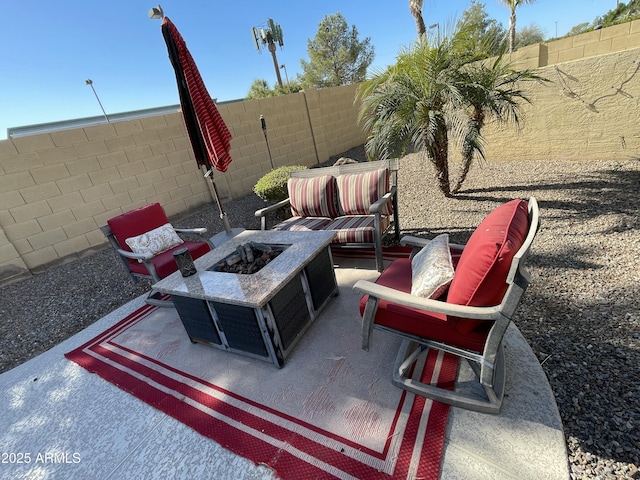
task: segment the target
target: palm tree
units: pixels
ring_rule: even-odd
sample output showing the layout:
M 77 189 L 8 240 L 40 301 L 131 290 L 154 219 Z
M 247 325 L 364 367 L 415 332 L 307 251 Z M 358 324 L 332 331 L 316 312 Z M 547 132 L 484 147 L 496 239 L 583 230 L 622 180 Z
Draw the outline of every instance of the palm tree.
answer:
M 359 117 L 368 136 L 365 146 L 368 157 L 384 159 L 403 155 L 411 144 L 416 150 L 425 151 L 435 167 L 439 187 L 446 196 L 450 195 L 448 164 L 448 137 L 445 110 L 459 95 L 450 79 L 450 73 L 457 68 L 457 61 L 447 39 L 435 47 L 431 48 L 425 36 L 416 43 L 415 49 L 401 52 L 396 63 L 380 74 L 376 75 L 361 85 L 358 92 L 360 107 Z
M 481 133 L 488 117 L 499 124 L 511 123 L 519 126 L 521 121 L 520 102 L 531 103 L 520 86 L 525 81 L 533 80 L 546 81 L 541 77 L 534 74 L 529 70 L 513 71 L 500 55 L 493 61 L 488 60 L 483 63 L 479 62 L 468 65 L 459 73 L 458 84 L 468 105 L 462 115 L 457 111 L 453 121 L 453 128 L 462 139 L 462 165 L 459 177 L 451 191 L 452 195 L 459 191 L 468 173 L 473 160 L 476 155 L 484 159 L 484 143 Z
M 509 29 L 509 52 L 513 52 L 515 48 L 516 38 L 516 8 L 523 4 L 531 4 L 535 2 L 535 0 L 501 0 L 502 3 L 509 7 L 511 11 Z
M 426 28 L 422 14 L 423 0 L 409 0 L 409 5 L 411 14 L 415 19 L 418 36 L 419 38 L 426 33 Z
M 418 40 L 412 49 L 401 52 L 396 63 L 361 85 L 358 92 L 360 103 L 359 117 L 368 136 L 365 147 L 370 158 L 389 158 L 403 155 L 409 147 L 424 152 L 435 168 L 438 186 L 445 196 L 450 196 L 459 189 L 475 155 L 483 155 L 483 139 L 480 133 L 489 117 L 501 122 L 520 121 L 518 100 L 529 101 L 516 85 L 518 81 L 538 78 L 529 71 L 515 72 L 508 69 L 501 58 L 492 62 L 473 62 L 474 58 L 462 55 L 456 47 L 456 35 L 451 38 L 445 37 L 432 46 L 425 38 Z M 450 144 L 461 148 L 464 161 L 461 178 L 451 190 L 448 159 Z

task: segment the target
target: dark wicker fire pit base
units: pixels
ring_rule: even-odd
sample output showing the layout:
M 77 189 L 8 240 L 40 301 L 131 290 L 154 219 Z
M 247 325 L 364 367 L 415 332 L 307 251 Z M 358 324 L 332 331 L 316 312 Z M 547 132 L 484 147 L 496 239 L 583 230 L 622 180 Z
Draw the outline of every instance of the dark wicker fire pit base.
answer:
M 153 286 L 160 292 L 170 294 L 187 333 L 191 341 L 270 362 L 280 369 L 293 348 L 338 290 L 330 248 L 333 232 L 245 231 L 196 260 L 200 268 L 191 277 L 184 277 L 179 273 L 170 275 Z M 232 274 L 216 269 L 220 264 L 229 266 L 243 262 L 242 256 L 253 257 L 253 261 L 270 251 L 277 255 L 266 267 L 252 275 Z M 247 248 L 248 243 L 251 247 L 258 245 L 259 255 L 255 254 L 253 248 Z

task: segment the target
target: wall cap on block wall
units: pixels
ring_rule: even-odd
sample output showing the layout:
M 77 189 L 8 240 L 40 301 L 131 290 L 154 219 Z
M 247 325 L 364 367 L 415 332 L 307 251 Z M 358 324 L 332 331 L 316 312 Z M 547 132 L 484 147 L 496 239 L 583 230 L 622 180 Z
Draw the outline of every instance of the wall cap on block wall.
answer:
M 27 269 L 21 268 L 12 264 L 0 266 L 0 287 L 8 285 L 17 281 L 22 280 L 31 276 L 31 273 Z

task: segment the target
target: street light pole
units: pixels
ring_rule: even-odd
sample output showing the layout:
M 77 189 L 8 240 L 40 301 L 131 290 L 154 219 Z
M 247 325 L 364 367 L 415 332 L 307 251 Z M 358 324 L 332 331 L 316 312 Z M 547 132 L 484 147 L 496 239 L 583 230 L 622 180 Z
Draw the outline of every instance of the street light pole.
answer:
M 90 86 L 97 100 L 102 111 L 107 122 L 108 123 L 110 123 L 109 119 L 98 96 L 96 91 L 93 85 L 93 81 L 90 79 L 86 79 L 85 83 Z

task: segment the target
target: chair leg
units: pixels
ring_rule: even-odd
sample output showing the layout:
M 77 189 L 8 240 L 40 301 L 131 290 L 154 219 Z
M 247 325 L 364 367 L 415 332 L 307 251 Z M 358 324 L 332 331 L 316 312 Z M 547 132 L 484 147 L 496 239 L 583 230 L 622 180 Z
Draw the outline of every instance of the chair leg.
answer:
M 362 350 L 369 351 L 373 332 L 375 315 L 377 311 L 379 299 L 375 297 L 369 296 L 362 317 Z
M 378 272 L 382 272 L 384 269 L 384 264 L 382 252 L 381 247 L 379 248 L 381 249 L 376 249 L 376 267 Z
M 382 248 L 382 230 L 380 214 L 379 213 L 375 215 L 374 222 L 374 246 L 376 262 L 377 271 L 381 273 L 384 269 L 383 257 Z
M 398 206 L 398 202 L 397 193 L 393 198 L 392 202 L 393 206 L 394 226 L 394 231 L 395 239 L 398 243 L 400 240 L 400 228 L 399 221 Z
M 504 395 L 505 374 L 504 367 L 504 352 L 501 344 L 496 360 L 496 370 L 494 376 L 494 386 L 483 385 L 485 397 L 484 399 L 481 394 L 457 392 L 444 389 L 431 384 L 421 382 L 410 377 L 411 368 L 413 364 L 428 353 L 430 348 L 404 338 L 394 365 L 392 381 L 394 385 L 418 395 L 422 396 L 454 406 L 474 411 L 486 413 L 499 413 Z M 471 367 L 477 377 L 476 369 Z M 469 361 L 469 365 L 475 362 Z

